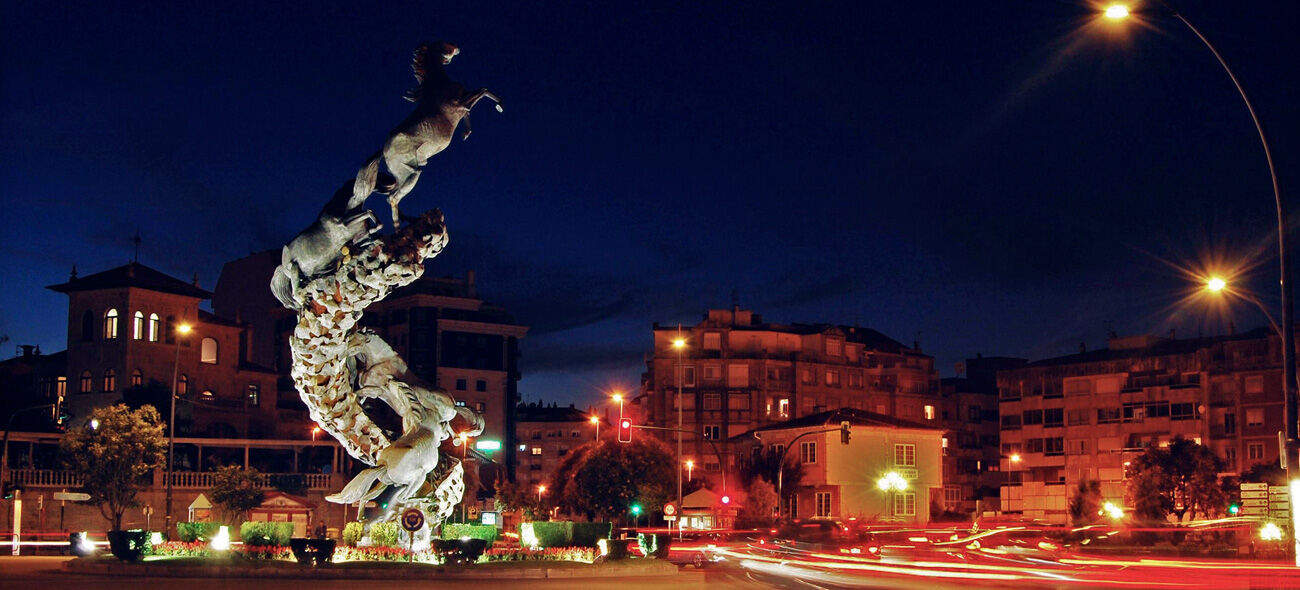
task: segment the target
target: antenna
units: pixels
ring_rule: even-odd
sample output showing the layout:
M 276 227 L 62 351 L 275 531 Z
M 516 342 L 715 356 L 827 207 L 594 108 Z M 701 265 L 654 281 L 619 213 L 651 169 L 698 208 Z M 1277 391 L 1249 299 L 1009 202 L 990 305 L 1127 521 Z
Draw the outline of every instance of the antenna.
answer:
M 138 263 L 140 245 L 142 240 L 138 228 L 131 240 L 134 245 L 134 256 L 132 262 Z

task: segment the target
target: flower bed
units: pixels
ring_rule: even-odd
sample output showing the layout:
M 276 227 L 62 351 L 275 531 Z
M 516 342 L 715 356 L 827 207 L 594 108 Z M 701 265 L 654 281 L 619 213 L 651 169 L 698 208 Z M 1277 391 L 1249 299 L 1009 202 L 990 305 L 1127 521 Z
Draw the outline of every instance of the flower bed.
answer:
M 217 555 L 228 553 L 213 550 L 209 543 L 197 541 L 193 542 L 174 541 L 152 546 L 152 555 L 162 557 L 213 557 Z M 288 546 L 267 545 L 263 546 L 245 546 L 230 549 L 229 554 L 241 556 L 249 559 L 282 560 L 292 559 L 292 553 Z
M 571 561 L 587 563 L 592 563 L 598 554 L 598 550 L 590 547 L 554 547 L 542 549 L 531 549 L 515 547 L 488 548 L 480 561 Z
M 369 561 L 392 562 L 404 562 L 411 559 L 412 552 L 398 547 L 376 546 L 354 547 L 343 546 L 335 548 L 334 561 Z M 431 552 L 414 552 L 414 561 L 425 563 L 438 563 L 437 557 Z

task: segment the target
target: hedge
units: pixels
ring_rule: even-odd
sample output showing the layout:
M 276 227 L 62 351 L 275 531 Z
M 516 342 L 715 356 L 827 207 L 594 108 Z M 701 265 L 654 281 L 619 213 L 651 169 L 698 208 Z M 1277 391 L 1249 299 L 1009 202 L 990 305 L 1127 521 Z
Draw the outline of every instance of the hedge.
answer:
M 342 544 L 346 546 L 356 546 L 363 534 L 364 530 L 364 526 L 362 523 L 353 521 L 346 524 L 342 532 Z
M 537 548 L 564 547 L 570 545 L 573 535 L 573 523 L 565 521 L 551 522 L 529 522 L 521 523 L 520 528 L 521 541 L 526 546 Z
M 480 525 L 464 523 L 445 523 L 442 527 L 441 538 L 446 539 L 458 539 L 465 537 L 485 540 L 489 546 L 498 538 L 498 529 L 492 525 Z
M 572 522 L 571 546 L 596 547 L 600 539 L 610 539 L 612 531 L 612 523 L 602 522 Z
M 292 523 L 283 522 L 247 521 L 240 524 L 240 536 L 244 544 L 248 546 L 286 546 L 293 535 L 294 527 Z
M 183 542 L 209 541 L 218 530 L 221 525 L 215 522 L 177 522 L 177 529 L 179 540 Z
M 400 545 L 402 529 L 398 523 L 394 522 L 380 522 L 372 524 L 369 530 L 369 535 L 372 545 L 376 546 L 391 547 L 397 547 Z

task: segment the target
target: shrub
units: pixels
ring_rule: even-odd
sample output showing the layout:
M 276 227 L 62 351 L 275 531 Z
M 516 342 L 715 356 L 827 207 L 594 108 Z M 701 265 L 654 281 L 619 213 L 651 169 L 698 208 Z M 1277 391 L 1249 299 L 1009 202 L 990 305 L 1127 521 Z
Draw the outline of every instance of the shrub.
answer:
M 287 522 L 267 522 L 247 521 L 240 524 L 240 535 L 243 542 L 246 546 L 284 546 L 289 544 L 289 540 L 292 536 L 294 528 L 292 524 Z
M 205 542 L 209 541 L 219 528 L 220 524 L 215 522 L 177 522 L 177 529 L 179 541 L 186 543 L 192 543 L 198 541 Z
M 521 524 L 521 543 L 531 548 L 539 548 L 562 547 L 570 545 L 573 535 L 573 523 L 565 521 L 557 522 L 534 522 Z
M 572 533 L 571 546 L 596 547 L 599 540 L 610 538 L 612 531 L 612 524 L 607 522 L 574 522 L 572 525 Z
M 400 543 L 402 530 L 399 524 L 395 522 L 381 522 L 370 525 L 369 535 L 372 545 L 382 547 L 398 547 Z
M 482 525 L 455 523 L 445 523 L 442 528 L 441 537 L 444 539 L 458 539 L 465 537 L 484 540 L 490 545 L 498 538 L 498 529 L 492 525 Z
M 356 546 L 363 534 L 364 530 L 364 525 L 359 522 L 348 522 L 345 526 L 342 532 L 342 544 L 346 546 Z
M 481 562 L 510 561 L 570 561 L 590 563 L 594 561 L 597 555 L 597 549 L 586 547 L 555 547 L 544 549 L 534 550 L 523 548 L 506 547 L 487 549 L 479 560 Z

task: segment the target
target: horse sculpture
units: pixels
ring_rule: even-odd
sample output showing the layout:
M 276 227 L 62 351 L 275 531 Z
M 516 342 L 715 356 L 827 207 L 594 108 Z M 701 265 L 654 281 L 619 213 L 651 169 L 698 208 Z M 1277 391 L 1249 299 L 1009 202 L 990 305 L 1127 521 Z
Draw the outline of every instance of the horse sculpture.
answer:
M 413 189 L 427 160 L 449 146 L 458 124 L 464 119 L 465 126 L 461 139 L 467 139 L 471 132 L 469 113 L 479 100 L 486 97 L 494 101 L 498 112 L 503 111 L 501 100 L 484 87 L 472 93 L 449 78 L 444 68 L 460 51 L 454 44 L 443 42 L 423 44 L 414 51 L 412 67 L 418 86 L 407 93 L 406 99 L 417 104 L 416 109 L 391 132 L 382 149 L 371 157 L 358 173 L 354 185 L 354 198 L 363 200 L 376 191 L 386 195 L 391 209 L 394 229 L 400 226 L 398 203 Z M 381 158 L 388 172 L 381 176 L 379 166 Z
M 324 207 L 315 222 L 301 232 L 282 249 L 282 261 L 273 274 L 271 289 L 276 298 L 288 309 L 297 310 L 300 306 L 295 294 L 302 281 L 311 279 L 331 271 L 338 260 L 345 255 L 347 245 L 354 245 L 359 248 L 372 241 L 371 235 L 382 227 L 371 212 L 361 207 L 363 201 L 355 199 L 351 183 L 345 183 Z

